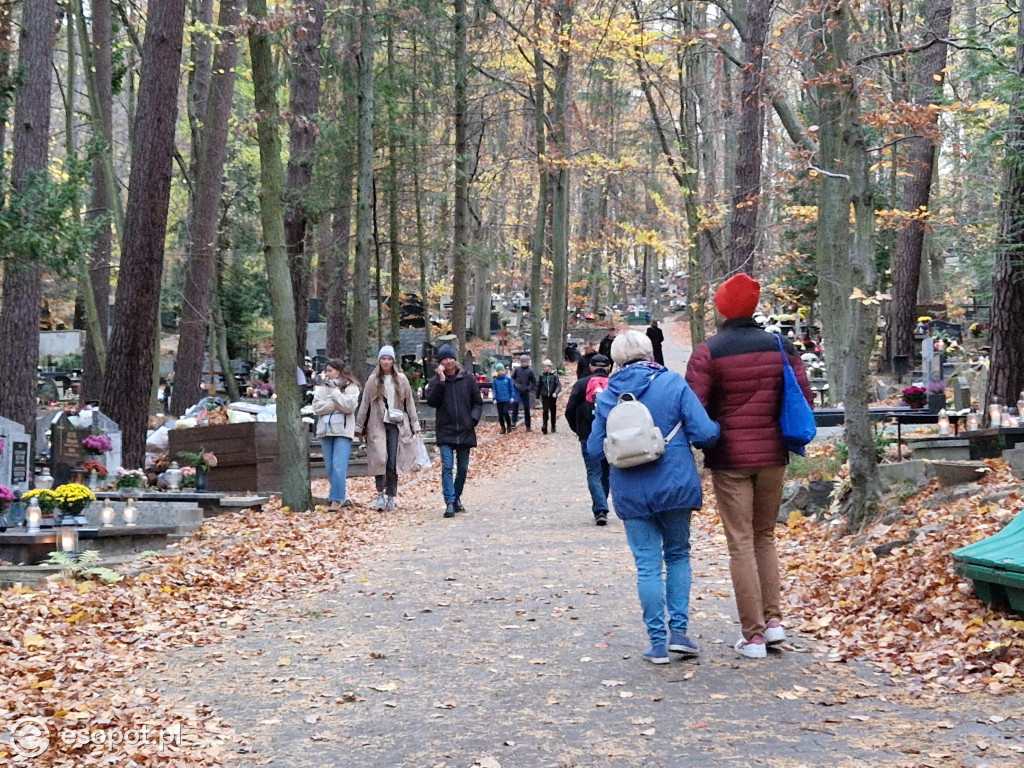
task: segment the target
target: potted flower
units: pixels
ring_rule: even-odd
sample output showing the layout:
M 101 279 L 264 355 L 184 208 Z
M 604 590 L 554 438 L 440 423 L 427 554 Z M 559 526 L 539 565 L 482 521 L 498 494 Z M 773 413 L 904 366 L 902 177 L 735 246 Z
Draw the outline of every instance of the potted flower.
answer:
M 207 490 L 208 471 L 212 468 L 217 466 L 218 460 L 214 452 L 206 451 L 201 447 L 198 452 L 180 452 L 176 455 L 183 467 L 189 467 L 194 468 L 194 478 L 192 473 L 188 473 L 187 477 L 192 477 L 196 490 L 202 492 Z M 191 482 L 185 487 L 191 487 Z
M 114 448 L 111 440 L 107 435 L 99 434 L 90 434 L 80 442 L 86 452 L 92 455 L 100 455 L 109 452 Z
M 140 497 L 143 488 L 147 485 L 148 479 L 144 470 L 140 469 L 126 469 L 120 466 L 116 471 L 115 487 L 119 492 L 120 497 L 126 500 L 130 498 L 135 499 Z
M 106 479 L 108 472 L 106 468 L 101 462 L 94 460 L 88 460 L 82 464 L 82 471 L 88 475 L 89 488 L 96 488 L 100 480 Z
M 904 403 L 912 409 L 919 409 L 924 408 L 927 403 L 927 392 L 925 388 L 912 385 L 903 389 L 901 394 Z
M 56 504 L 63 516 L 78 516 L 96 497 L 92 490 L 86 486 L 79 483 L 69 483 L 60 486 L 52 491 Z
M 22 500 L 28 503 L 31 499 L 35 498 L 40 508 L 42 515 L 47 516 L 52 515 L 57 506 L 57 502 L 53 490 L 45 489 L 34 489 L 27 492 L 22 495 Z

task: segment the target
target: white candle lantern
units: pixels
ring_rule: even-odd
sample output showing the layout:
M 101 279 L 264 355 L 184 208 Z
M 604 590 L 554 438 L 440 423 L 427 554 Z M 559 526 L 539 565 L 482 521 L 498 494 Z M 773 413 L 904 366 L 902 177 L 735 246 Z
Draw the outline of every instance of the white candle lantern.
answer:
M 77 526 L 71 525 L 63 525 L 59 530 L 59 536 L 60 550 L 67 554 L 75 554 L 78 550 L 78 531 Z
M 42 514 L 37 498 L 33 497 L 30 501 L 26 513 L 26 527 L 27 533 L 38 533 L 40 530 L 40 525 Z
M 135 526 L 138 518 L 138 513 L 137 508 L 132 501 L 128 501 L 125 506 L 122 512 L 126 526 Z
M 108 501 L 103 504 L 100 511 L 100 518 L 103 527 L 112 527 L 115 519 L 115 511 L 113 507 Z
M 946 411 L 943 409 L 938 412 L 937 420 L 940 436 L 948 436 L 950 433 L 950 422 Z

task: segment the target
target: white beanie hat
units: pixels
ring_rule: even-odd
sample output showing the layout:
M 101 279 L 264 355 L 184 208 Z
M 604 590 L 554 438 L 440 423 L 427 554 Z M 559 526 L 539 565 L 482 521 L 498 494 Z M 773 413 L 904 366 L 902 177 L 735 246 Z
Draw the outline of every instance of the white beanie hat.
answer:
M 382 357 L 387 356 L 392 357 L 390 358 L 395 359 L 395 354 L 393 346 L 389 345 L 385 345 L 380 348 L 378 355 L 378 360 Z

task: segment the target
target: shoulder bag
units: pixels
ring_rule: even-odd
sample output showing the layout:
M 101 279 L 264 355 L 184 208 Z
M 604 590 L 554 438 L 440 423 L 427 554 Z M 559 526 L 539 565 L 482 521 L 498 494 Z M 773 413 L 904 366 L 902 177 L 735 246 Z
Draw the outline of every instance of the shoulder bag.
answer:
M 782 399 L 780 415 L 780 428 L 788 450 L 799 455 L 805 455 L 805 446 L 812 441 L 816 434 L 816 427 L 813 411 L 807 402 L 784 348 L 781 337 L 776 336 L 783 362 L 783 378 Z

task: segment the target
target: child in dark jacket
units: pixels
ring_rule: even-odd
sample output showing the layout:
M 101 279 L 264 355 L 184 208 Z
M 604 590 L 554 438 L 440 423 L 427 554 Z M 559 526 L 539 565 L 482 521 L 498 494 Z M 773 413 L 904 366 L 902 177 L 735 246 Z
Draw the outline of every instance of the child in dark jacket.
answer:
M 492 389 L 497 410 L 501 434 L 507 434 L 512 426 L 510 410 L 512 404 L 515 400 L 515 387 L 506 372 L 503 364 L 499 363 L 495 365 L 492 383 Z
M 561 383 L 557 373 L 553 371 L 552 360 L 546 359 L 543 362 L 543 370 L 537 384 L 536 393 L 542 405 L 542 432 L 547 435 L 549 416 L 551 425 L 550 429 L 553 434 L 556 430 L 557 410 L 557 398 L 561 390 Z

